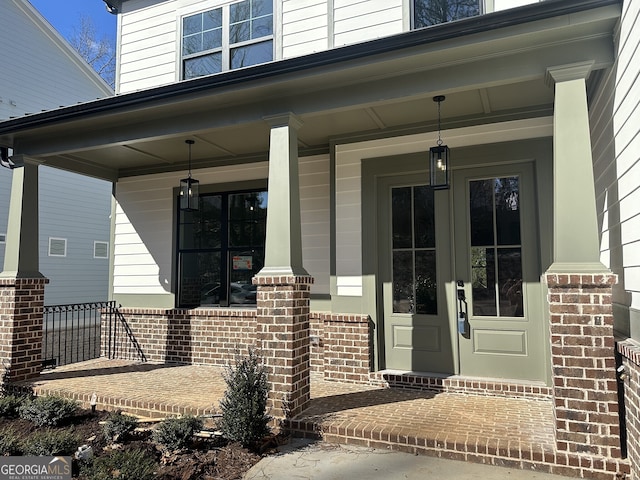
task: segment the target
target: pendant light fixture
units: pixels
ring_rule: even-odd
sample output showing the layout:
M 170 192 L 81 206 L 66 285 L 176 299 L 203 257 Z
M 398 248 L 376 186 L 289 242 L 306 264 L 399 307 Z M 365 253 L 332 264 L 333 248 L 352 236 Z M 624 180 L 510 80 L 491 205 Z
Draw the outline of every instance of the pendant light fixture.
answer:
M 188 177 L 180 181 L 180 210 L 185 211 L 197 211 L 199 208 L 199 181 L 192 178 L 191 169 L 191 147 L 196 141 L 189 139 L 184 142 L 188 145 Z
M 433 96 L 433 101 L 438 103 L 438 135 L 437 146 L 430 148 L 430 186 L 434 189 L 445 189 L 449 188 L 449 150 L 448 146 L 444 145 L 441 136 L 441 103 L 447 98 L 443 95 Z

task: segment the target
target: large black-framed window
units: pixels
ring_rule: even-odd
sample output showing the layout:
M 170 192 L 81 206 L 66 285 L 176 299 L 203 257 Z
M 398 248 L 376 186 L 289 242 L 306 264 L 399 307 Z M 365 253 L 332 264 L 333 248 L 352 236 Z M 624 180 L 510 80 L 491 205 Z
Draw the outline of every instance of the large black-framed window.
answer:
M 413 0 L 412 24 L 414 29 L 416 29 L 439 24 L 461 19 L 480 15 L 482 11 L 481 4 L 481 0 Z
M 177 269 L 178 275 L 178 306 L 183 307 L 243 305 L 256 305 L 256 289 L 252 282 L 252 277 L 260 271 L 264 264 L 264 251 L 266 232 L 267 191 L 263 189 L 204 194 L 199 197 L 199 210 L 187 212 L 178 210 Z
M 182 17 L 182 45 L 181 49 L 182 67 L 182 77 L 184 80 L 272 61 L 274 57 L 273 16 L 273 0 L 243 0 L 209 10 Z

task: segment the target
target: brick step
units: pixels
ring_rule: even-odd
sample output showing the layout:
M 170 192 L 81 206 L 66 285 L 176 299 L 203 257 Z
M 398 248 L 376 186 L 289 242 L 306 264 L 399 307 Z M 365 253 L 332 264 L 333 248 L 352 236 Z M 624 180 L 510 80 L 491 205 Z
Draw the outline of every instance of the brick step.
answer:
M 318 439 L 328 443 L 354 445 L 468 462 L 581 478 L 604 480 L 618 480 L 628 475 L 630 468 L 628 460 L 559 452 L 553 446 L 546 443 L 526 444 L 511 441 L 507 438 L 497 439 L 488 439 L 481 436 L 456 436 L 455 432 L 442 432 L 437 435 L 425 435 L 421 432 L 392 427 L 385 428 L 356 425 L 332 424 L 331 421 L 318 423 L 312 420 L 295 420 L 291 422 L 291 434 L 295 437 Z
M 204 408 L 158 402 L 140 399 L 98 395 L 96 401 L 96 408 L 99 410 L 114 411 L 120 410 L 120 411 L 142 417 L 154 418 L 158 419 L 177 416 L 190 415 L 196 416 L 201 415 L 211 415 L 216 413 L 213 408 Z M 55 390 L 35 387 L 34 392 L 37 396 L 46 395 L 52 395 L 77 400 L 80 404 L 82 408 L 91 408 L 91 399 L 92 393 L 83 394 L 64 390 Z

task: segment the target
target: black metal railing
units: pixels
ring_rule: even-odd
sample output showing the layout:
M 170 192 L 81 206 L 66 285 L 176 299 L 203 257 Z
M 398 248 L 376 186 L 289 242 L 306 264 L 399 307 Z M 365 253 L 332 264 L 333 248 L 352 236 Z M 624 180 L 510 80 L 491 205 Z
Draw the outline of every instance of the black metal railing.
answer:
M 102 317 L 105 316 L 109 324 L 116 311 L 115 302 L 110 301 L 75 304 L 44 306 L 42 351 L 43 367 L 54 367 L 88 360 L 99 357 L 101 352 L 101 331 Z
M 113 359 L 118 359 L 135 360 L 145 362 L 147 361 L 146 357 L 123 314 L 115 306 L 113 310 L 113 315 L 109 316 L 108 321 L 105 325 L 107 331 L 105 332 L 106 338 L 105 353 L 108 358 Z

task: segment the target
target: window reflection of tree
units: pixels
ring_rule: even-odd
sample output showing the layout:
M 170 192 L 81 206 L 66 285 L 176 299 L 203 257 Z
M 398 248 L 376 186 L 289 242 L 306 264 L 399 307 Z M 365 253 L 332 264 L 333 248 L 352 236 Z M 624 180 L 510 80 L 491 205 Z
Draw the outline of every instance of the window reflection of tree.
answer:
M 427 26 L 444 23 L 460 19 L 480 15 L 479 0 L 414 0 L 414 28 L 421 28 Z

